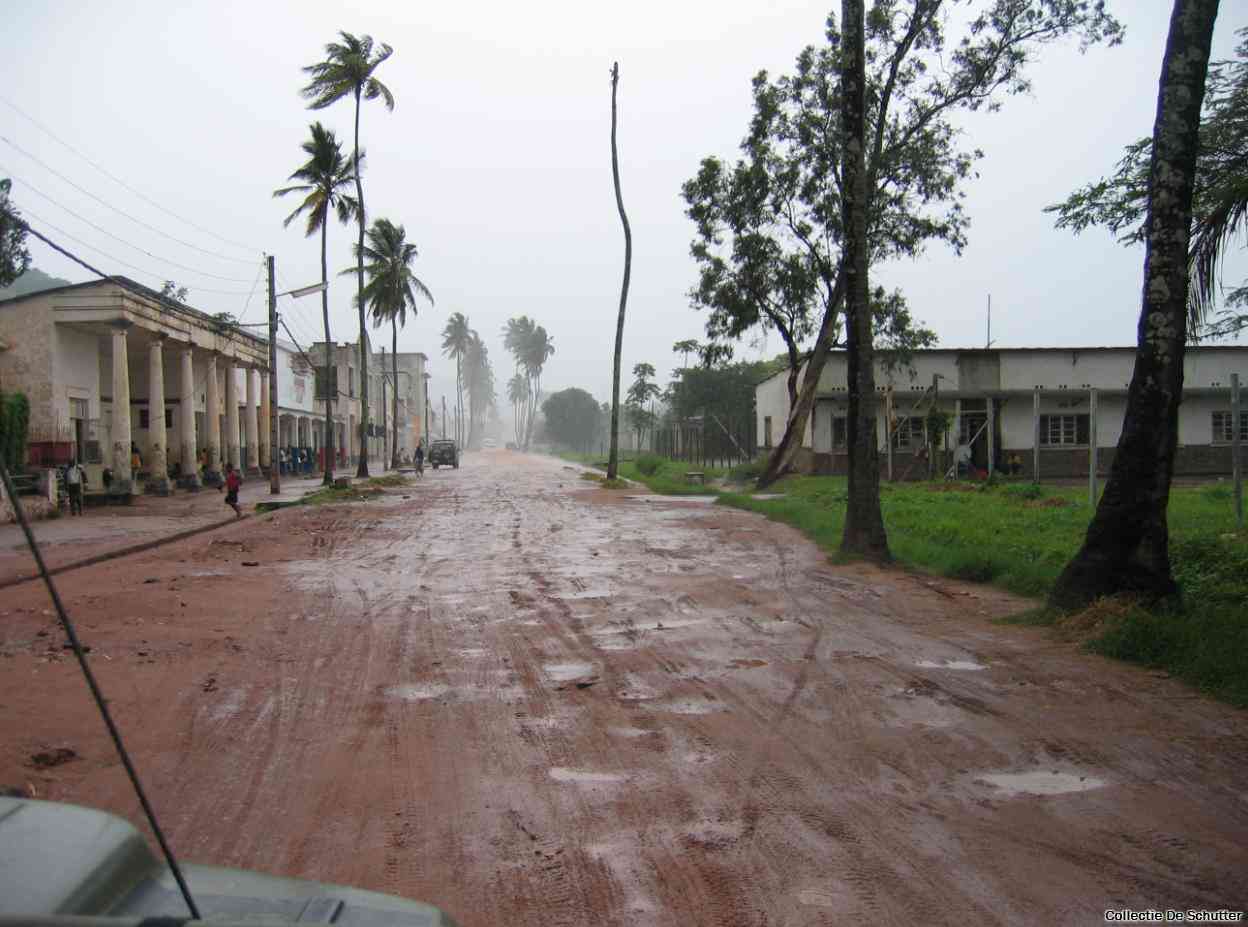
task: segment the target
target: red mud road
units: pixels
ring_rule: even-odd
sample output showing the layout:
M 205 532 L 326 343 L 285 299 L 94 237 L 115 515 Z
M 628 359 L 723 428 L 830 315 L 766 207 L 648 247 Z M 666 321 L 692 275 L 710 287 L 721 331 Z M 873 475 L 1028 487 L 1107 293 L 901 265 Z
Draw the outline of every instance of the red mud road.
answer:
M 1035 924 L 1102 924 L 1104 908 L 1245 908 L 1248 898 L 1248 741 L 1244 715 L 1144 670 L 1087 656 L 1038 632 L 989 623 L 1020 603 L 990 590 L 863 568 L 835 568 L 791 529 L 721 507 L 594 490 L 557 461 L 501 453 L 471 456 L 461 470 L 430 472 L 421 484 L 366 504 L 288 510 L 58 579 L 174 845 L 186 859 L 359 885 L 439 903 L 469 927 L 570 925 Z M 37 585 L 4 590 L 0 603 L 0 784 L 140 817 Z M 49 769 L 33 767 L 30 755 L 65 745 L 79 756 Z

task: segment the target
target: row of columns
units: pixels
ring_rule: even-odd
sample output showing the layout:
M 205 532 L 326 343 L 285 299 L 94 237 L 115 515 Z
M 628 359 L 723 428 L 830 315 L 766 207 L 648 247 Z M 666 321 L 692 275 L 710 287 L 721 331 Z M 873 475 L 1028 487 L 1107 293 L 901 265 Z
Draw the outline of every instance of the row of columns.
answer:
M 220 430 L 221 400 L 218 378 L 218 354 L 213 352 L 208 359 L 205 419 L 206 423 L 204 484 L 220 485 L 224 462 L 253 473 L 270 465 L 269 418 L 272 413 L 269 380 L 255 368 L 244 368 L 246 408 L 243 415 L 247 449 L 247 461 L 240 460 L 238 391 L 236 373 L 240 366 L 230 357 L 225 365 L 227 442 L 223 456 Z M 133 492 L 131 400 L 127 341 L 128 323 L 117 323 L 112 332 L 113 401 L 112 406 L 112 492 L 124 494 Z M 164 335 L 156 337 L 149 347 L 149 428 L 152 436 L 149 449 L 149 492 L 166 495 L 172 487 L 169 480 L 164 379 Z M 180 399 L 182 406 L 179 440 L 183 472 L 178 486 L 197 490 L 201 485 L 194 411 L 195 407 L 193 347 L 189 344 L 180 350 Z

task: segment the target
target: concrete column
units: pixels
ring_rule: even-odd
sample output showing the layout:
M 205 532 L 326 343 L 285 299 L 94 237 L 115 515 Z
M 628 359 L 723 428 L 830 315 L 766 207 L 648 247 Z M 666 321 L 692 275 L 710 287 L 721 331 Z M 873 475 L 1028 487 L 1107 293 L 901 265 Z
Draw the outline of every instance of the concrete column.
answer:
M 988 456 L 987 471 L 990 478 L 995 473 L 995 400 L 990 396 L 986 399 L 987 419 L 987 450 Z
M 257 387 L 256 382 L 259 377 L 258 371 L 253 368 L 244 368 L 245 388 L 244 429 L 245 427 L 247 450 L 246 471 L 248 475 L 255 475 L 259 473 L 259 440 Z
M 1098 439 L 1097 430 L 1098 408 L 1098 393 L 1097 389 L 1091 389 L 1089 395 L 1090 406 L 1089 423 L 1089 505 L 1095 509 L 1097 502 L 1098 485 L 1097 481 L 1098 459 Z
M 270 391 L 270 382 L 267 373 L 262 372 L 258 374 L 260 379 L 259 440 L 259 465 L 267 470 L 271 464 L 271 417 L 272 413 Z
M 195 424 L 195 398 L 193 364 L 193 348 L 189 345 L 181 350 L 180 365 L 180 436 L 181 472 L 178 482 L 179 488 L 195 491 L 201 487 L 199 471 Z
M 229 358 L 225 366 L 226 400 L 226 433 L 224 440 L 226 451 L 226 459 L 236 470 L 241 469 L 239 418 L 239 405 L 237 383 L 237 367 L 234 358 Z
M 149 421 L 149 478 L 145 486 L 146 491 L 157 495 L 168 496 L 171 490 L 171 483 L 168 477 L 168 459 L 163 367 L 163 336 L 157 335 L 149 347 L 149 395 L 148 399 Z
M 222 439 L 220 425 L 221 407 L 219 377 L 218 354 L 213 351 L 209 356 L 208 363 L 206 393 L 206 444 L 207 458 L 204 475 L 204 484 L 219 487 L 222 483 Z
M 113 494 L 128 495 L 133 492 L 133 475 L 131 465 L 131 445 L 132 441 L 127 342 L 128 323 L 117 322 L 112 333 L 112 371 L 113 375 L 112 392 L 112 481 L 108 490 Z

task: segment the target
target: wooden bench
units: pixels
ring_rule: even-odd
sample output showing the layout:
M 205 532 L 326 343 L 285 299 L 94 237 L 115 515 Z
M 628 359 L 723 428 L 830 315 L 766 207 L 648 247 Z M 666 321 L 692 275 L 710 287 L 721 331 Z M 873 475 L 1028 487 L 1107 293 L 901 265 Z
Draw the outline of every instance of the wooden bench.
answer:
M 686 482 L 692 484 L 696 483 L 698 484 L 705 485 L 706 481 L 705 473 L 701 471 L 690 471 L 685 473 Z

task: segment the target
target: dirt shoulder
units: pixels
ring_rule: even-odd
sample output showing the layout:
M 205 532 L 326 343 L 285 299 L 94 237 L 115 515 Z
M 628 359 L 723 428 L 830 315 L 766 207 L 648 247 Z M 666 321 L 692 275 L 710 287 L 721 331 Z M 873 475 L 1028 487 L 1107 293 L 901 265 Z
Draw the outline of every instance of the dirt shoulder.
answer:
M 176 849 L 189 860 L 348 883 L 440 903 L 466 925 L 837 924 L 862 917 L 894 924 L 1102 923 L 1105 908 L 1236 908 L 1248 905 L 1248 729 L 1244 712 L 1208 701 L 1170 679 L 1084 654 L 1035 630 L 990 623 L 1023 603 L 995 590 L 867 567 L 836 568 L 792 529 L 725 507 L 591 488 L 557 461 L 502 453 L 480 455 L 368 504 L 293 509 L 61 577 L 59 582 Z M 36 585 L 6 589 L 0 611 L 0 782 L 138 818 L 138 809 Z M 29 758 L 63 746 L 76 757 L 47 769 Z

